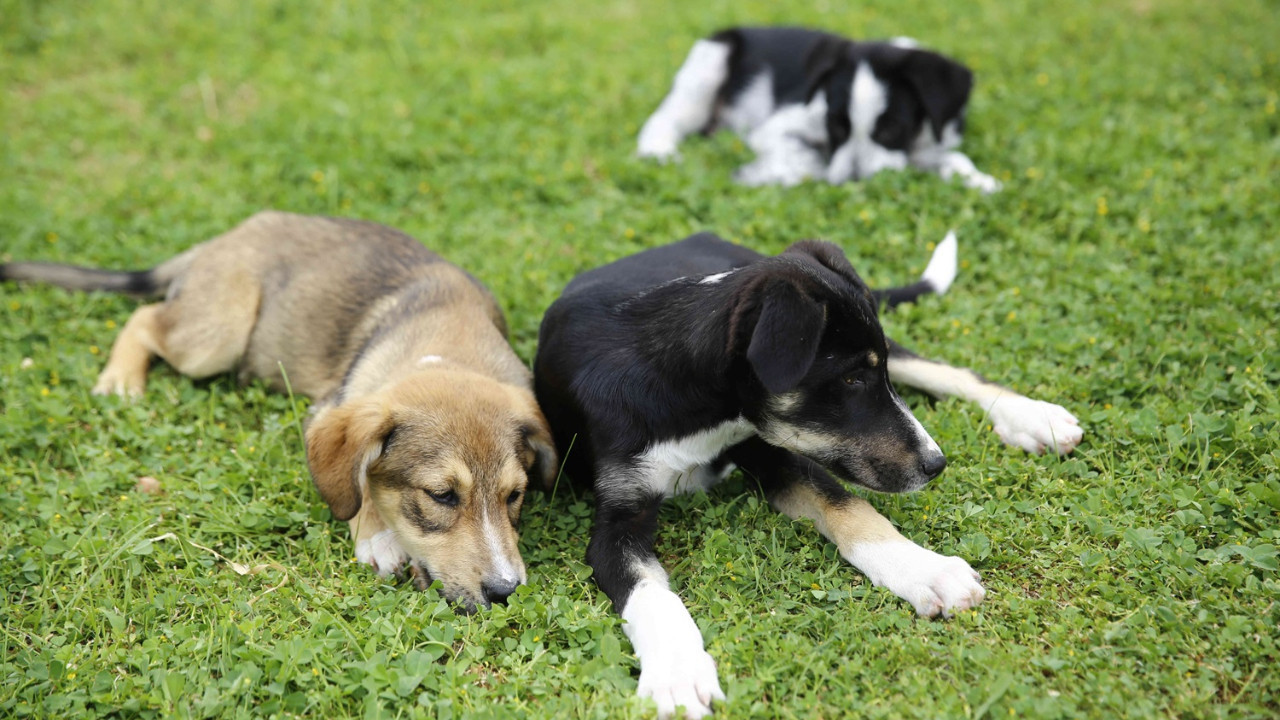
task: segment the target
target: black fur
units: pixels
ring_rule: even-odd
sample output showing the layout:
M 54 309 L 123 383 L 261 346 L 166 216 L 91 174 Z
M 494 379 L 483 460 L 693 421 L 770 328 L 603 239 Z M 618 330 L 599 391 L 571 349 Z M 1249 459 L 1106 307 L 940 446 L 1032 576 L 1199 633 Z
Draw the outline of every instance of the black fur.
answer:
M 811 483 L 838 505 L 849 493 L 823 467 L 869 487 L 892 492 L 915 488 L 941 471 L 944 461 L 936 449 L 922 446 L 913 422 L 888 382 L 887 363 L 890 350 L 877 316 L 877 299 L 834 245 L 810 241 L 799 242 L 777 257 L 767 257 L 705 233 L 628 257 L 576 277 L 543 317 L 535 367 L 536 392 L 572 479 L 592 482 L 596 492 L 596 520 L 587 556 L 598 583 L 621 610 L 637 579 L 637 563 L 656 563 L 652 547 L 661 492 L 646 482 L 646 468 L 637 460 L 657 442 L 683 438 L 743 417 L 757 430 L 783 424 L 840 437 L 836 447 L 801 456 L 751 436 L 708 462 L 715 467 L 730 461 L 770 479 L 773 493 L 796 481 Z M 774 406 L 784 392 L 789 399 L 786 411 Z

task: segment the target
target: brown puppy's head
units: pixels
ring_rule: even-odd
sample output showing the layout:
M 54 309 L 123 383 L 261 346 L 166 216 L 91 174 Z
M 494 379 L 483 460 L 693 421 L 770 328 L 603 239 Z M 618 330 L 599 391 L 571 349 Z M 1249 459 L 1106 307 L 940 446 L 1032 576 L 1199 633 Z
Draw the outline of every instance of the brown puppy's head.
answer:
M 468 611 L 502 601 L 527 578 L 515 531 L 529 479 L 545 484 L 553 480 L 557 465 L 549 429 L 530 392 L 463 370 L 435 369 L 418 373 L 375 396 L 360 398 L 320 412 L 306 430 L 308 462 L 317 488 L 337 520 L 351 519 L 364 503 L 370 504 L 393 533 L 418 574 L 442 581 L 442 594 Z
M 838 476 L 874 490 L 899 493 L 920 488 L 944 469 L 946 460 L 938 447 L 898 396 L 889 381 L 887 344 L 872 294 L 835 245 L 808 241 L 795 244 L 780 256 L 761 262 L 755 280 L 743 288 L 734 312 L 738 347 L 745 346 L 744 357 L 755 378 L 743 391 L 746 413 L 764 441 L 810 458 Z

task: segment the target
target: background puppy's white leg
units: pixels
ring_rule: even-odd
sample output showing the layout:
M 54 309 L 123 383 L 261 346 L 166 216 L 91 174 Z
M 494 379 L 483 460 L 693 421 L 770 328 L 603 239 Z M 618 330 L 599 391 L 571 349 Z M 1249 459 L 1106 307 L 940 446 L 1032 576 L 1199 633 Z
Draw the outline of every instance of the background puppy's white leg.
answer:
M 727 44 L 700 39 L 695 44 L 675 77 L 672 88 L 659 107 L 646 122 L 640 131 L 637 152 L 640 157 L 649 157 L 666 160 L 676 157 L 679 142 L 688 135 L 702 130 L 711 120 L 719 90 L 728 76 L 728 58 L 731 50 Z
M 1083 432 L 1074 416 L 1059 405 L 1031 399 L 1010 389 L 985 380 L 970 370 L 951 366 L 917 357 L 894 353 L 898 346 L 891 346 L 889 366 L 890 379 L 938 397 L 959 397 L 977 404 L 988 413 L 996 432 L 1005 443 L 1038 454 L 1048 451 L 1064 454 L 1071 452 L 1082 440 Z
M 953 176 L 958 176 L 967 187 L 977 189 L 987 195 L 999 191 L 1003 185 L 993 177 L 978 170 L 972 161 L 963 153 L 956 151 L 949 151 L 943 157 L 937 169 L 938 174 L 945 181 L 949 181 Z
M 652 697 L 658 705 L 659 717 L 668 718 L 674 714 L 677 706 L 684 706 L 686 718 L 700 718 L 710 714 L 712 701 L 725 699 L 718 681 L 715 661 L 705 652 L 702 635 L 679 597 L 670 591 L 665 571 L 653 560 L 634 570 L 642 578 L 632 589 L 621 612 L 625 622 L 624 631 L 632 643 L 641 665 L 641 673 L 637 693 L 642 697 Z

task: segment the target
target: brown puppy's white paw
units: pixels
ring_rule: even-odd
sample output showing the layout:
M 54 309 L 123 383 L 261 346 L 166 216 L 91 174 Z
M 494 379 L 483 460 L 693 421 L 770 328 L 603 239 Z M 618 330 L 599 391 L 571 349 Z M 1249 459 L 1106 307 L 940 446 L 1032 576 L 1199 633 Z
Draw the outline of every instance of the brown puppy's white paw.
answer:
M 393 530 L 385 529 L 366 539 L 358 540 L 356 544 L 356 557 L 359 562 L 371 565 L 380 576 L 385 577 L 400 573 L 409 558 L 407 554 L 400 545 Z

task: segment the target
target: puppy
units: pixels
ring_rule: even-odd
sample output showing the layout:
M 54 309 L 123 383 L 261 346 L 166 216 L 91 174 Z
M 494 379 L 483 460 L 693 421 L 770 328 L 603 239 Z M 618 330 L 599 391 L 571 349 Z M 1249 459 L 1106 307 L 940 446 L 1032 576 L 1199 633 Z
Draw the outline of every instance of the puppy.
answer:
M 873 294 L 834 244 L 802 241 L 775 257 L 766 257 L 705 232 L 664 247 L 648 250 L 577 276 L 548 310 L 542 323 L 535 367 L 535 389 L 571 475 L 594 484 L 596 509 L 587 558 L 597 582 L 620 613 L 641 665 L 639 695 L 656 699 L 662 718 L 683 706 L 688 717 L 702 717 L 723 693 L 697 627 L 669 582 L 652 549 L 661 501 L 677 493 L 704 489 L 740 467 L 777 510 L 793 518 L 806 518 L 874 583 L 908 601 L 921 616 L 946 616 L 981 603 L 985 593 L 976 573 L 963 559 L 938 555 L 907 540 L 869 504 L 843 487 L 840 479 L 890 494 L 919 489 L 945 469 L 945 456 L 894 391 L 891 379 L 936 395 L 955 395 L 980 403 L 1005 441 L 1035 452 L 1070 452 L 1082 437 L 1076 419 L 1061 407 L 1029 399 L 967 371 L 919 358 L 886 338 L 877 315 L 878 301 L 907 302 L 923 292 L 944 290 L 955 272 L 954 240 L 949 238 L 919 284 L 888 293 Z
M 915 167 L 939 174 L 945 181 L 957 176 L 967 185 L 989 194 L 1001 188 L 1000 182 L 978 170 L 966 155 L 958 151 L 974 76 L 969 69 L 954 60 L 918 47 L 906 37 L 889 42 L 855 42 L 832 34 L 799 28 L 734 28 L 696 42 L 674 80 L 672 89 L 639 133 L 638 155 L 666 160 L 675 157 L 680 140 L 695 132 L 711 133 L 723 125 L 741 135 L 758 158 L 737 171 L 734 179 L 745 185 L 794 185 L 812 177 L 835 184 L 868 178 L 882 170 Z
M 316 488 L 338 520 L 349 520 L 358 559 L 385 575 L 400 572 L 407 562 L 421 587 L 440 579 L 444 596 L 466 610 L 505 600 L 526 578 L 516 528 L 529 475 L 549 483 L 557 469 L 551 435 L 532 394 L 530 373 L 507 344 L 504 318 L 493 297 L 481 283 L 404 233 L 369 222 L 262 212 L 230 231 L 147 271 L 119 272 L 40 263 L 0 264 L 0 279 L 45 282 L 73 289 L 164 295 L 164 301 L 137 308 L 119 334 L 93 393 L 141 396 L 151 358 L 157 355 L 185 375 L 202 378 L 238 369 L 241 379 L 261 378 L 280 390 L 289 387 L 315 399 L 305 434 L 307 459 Z

